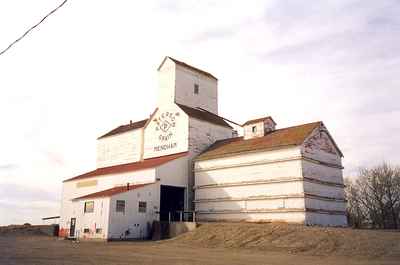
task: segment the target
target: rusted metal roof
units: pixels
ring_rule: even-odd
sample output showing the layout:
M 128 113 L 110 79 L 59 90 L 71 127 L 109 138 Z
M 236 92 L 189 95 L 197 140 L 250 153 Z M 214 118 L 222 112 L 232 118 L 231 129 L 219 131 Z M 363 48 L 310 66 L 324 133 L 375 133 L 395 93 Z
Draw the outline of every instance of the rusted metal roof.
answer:
M 122 125 L 116 128 L 101 136 L 97 139 L 101 139 L 110 136 L 122 133 L 136 129 L 143 128 L 148 120 L 149 119 L 145 119 L 145 120 L 138 121 L 136 122 L 132 122 L 128 124 L 124 125 Z
M 317 128 L 322 125 L 321 121 L 312 123 L 280 129 L 270 132 L 266 136 L 244 140 L 243 137 L 239 137 L 217 141 L 204 152 L 195 159 L 198 160 L 206 160 L 225 156 L 234 155 L 246 152 L 260 151 L 284 148 L 284 147 L 301 145 L 312 132 Z
M 276 126 L 276 123 L 271 116 L 266 116 L 268 117 L 264 117 L 260 118 L 247 121 L 241 126 L 244 126 L 250 124 L 261 122 L 265 120 L 270 119 Z
M 84 179 L 97 176 L 120 173 L 129 172 L 146 169 L 153 168 L 161 165 L 176 159 L 186 156 L 187 152 L 180 153 L 169 155 L 153 158 L 145 159 L 145 160 L 132 163 L 118 165 L 107 167 L 100 168 L 72 178 L 63 181 L 65 182 L 76 180 Z
M 186 63 L 173 58 L 169 56 L 166 56 L 163 60 L 162 62 L 158 68 L 159 71 L 160 69 L 164 63 L 166 59 L 170 59 L 174 62 L 179 65 L 187 68 L 204 75 L 216 80 L 218 80 L 217 78 L 210 73 L 193 66 Z
M 215 114 L 200 108 L 194 108 L 184 105 L 176 103 L 187 115 L 194 118 L 212 123 L 218 125 L 229 128 L 233 128 L 225 121 L 225 119 Z
M 74 200 L 89 199 L 104 197 L 110 197 L 114 195 L 126 192 L 144 187 L 155 183 L 153 182 L 154 183 L 150 183 L 131 185 L 119 186 L 108 189 L 101 191 L 93 193 L 76 198 L 72 199 Z

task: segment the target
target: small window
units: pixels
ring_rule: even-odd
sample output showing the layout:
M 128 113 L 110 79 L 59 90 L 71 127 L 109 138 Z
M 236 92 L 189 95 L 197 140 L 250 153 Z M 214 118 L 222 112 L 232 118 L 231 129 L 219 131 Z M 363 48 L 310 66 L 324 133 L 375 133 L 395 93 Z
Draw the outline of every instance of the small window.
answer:
M 84 233 L 89 233 L 90 232 L 89 228 L 84 228 Z
M 85 201 L 84 209 L 84 213 L 93 213 L 94 211 L 94 201 L 87 201 L 86 203 Z
M 101 234 L 102 233 L 102 229 L 100 228 L 96 228 L 96 232 L 97 234 Z
M 139 213 L 146 213 L 147 203 L 148 202 L 139 201 L 139 205 L 138 210 Z
M 198 84 L 194 84 L 194 94 L 199 94 L 199 85 Z
M 252 127 L 252 131 L 254 134 L 257 130 L 257 127 L 255 126 Z
M 116 203 L 116 212 L 120 212 L 124 213 L 125 211 L 125 200 L 117 200 Z

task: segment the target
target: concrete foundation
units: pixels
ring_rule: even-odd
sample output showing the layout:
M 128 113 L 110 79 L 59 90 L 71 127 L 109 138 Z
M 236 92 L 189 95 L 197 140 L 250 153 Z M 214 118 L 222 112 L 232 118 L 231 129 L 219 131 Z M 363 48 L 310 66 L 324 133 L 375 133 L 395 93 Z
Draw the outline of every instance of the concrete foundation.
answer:
M 197 226 L 198 225 L 194 222 L 171 222 L 169 226 L 169 237 L 172 238 L 184 233 L 195 230 Z
M 197 228 L 197 223 L 193 222 L 170 222 L 172 223 L 155 221 L 154 223 L 153 221 L 152 232 L 152 240 L 158 240 L 172 238 L 184 233 L 191 231 L 192 231 Z

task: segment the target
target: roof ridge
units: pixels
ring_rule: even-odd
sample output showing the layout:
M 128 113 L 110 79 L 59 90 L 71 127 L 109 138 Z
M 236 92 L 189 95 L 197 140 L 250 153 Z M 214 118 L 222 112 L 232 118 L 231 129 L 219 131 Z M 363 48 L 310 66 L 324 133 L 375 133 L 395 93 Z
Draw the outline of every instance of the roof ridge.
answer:
M 313 122 L 297 125 L 291 126 L 283 128 L 275 129 L 275 130 L 268 133 L 268 134 L 261 137 L 254 138 L 248 139 L 244 139 L 244 136 L 239 136 L 230 138 L 222 139 L 215 141 L 213 145 L 217 143 L 218 143 L 231 140 L 239 140 L 241 137 L 243 141 L 245 141 L 255 139 L 259 139 L 267 136 L 271 133 L 278 131 L 287 130 L 285 129 L 290 129 L 303 126 L 314 124 L 319 124 L 324 122 L 321 121 L 315 121 L 317 122 Z M 210 148 L 212 146 L 211 144 Z
M 247 120 L 244 124 L 243 122 L 242 127 L 249 124 L 258 122 L 263 121 L 268 119 L 272 120 L 272 121 L 276 126 L 276 123 L 272 117 L 273 116 L 268 115 L 270 116 L 266 116 L 258 118 Z
M 170 56 L 166 56 L 166 58 L 168 58 L 175 62 L 175 63 L 185 67 L 189 68 L 193 70 L 201 73 L 207 76 L 211 77 L 216 80 L 218 80 L 218 78 L 213 75 L 212 74 L 208 72 L 191 65 L 182 61 L 176 59 Z
M 116 186 L 106 189 L 95 192 L 88 194 L 72 199 L 73 200 L 78 200 L 90 198 L 110 197 L 115 195 L 118 194 L 128 192 L 137 189 L 156 183 L 157 182 L 149 182 L 147 183 L 140 183 L 134 184 L 124 185 Z
M 185 151 L 185 152 L 176 153 L 162 156 L 149 158 L 129 163 L 114 165 L 106 167 L 102 167 L 79 175 L 65 180 L 63 182 L 71 181 L 81 179 L 112 174 L 122 173 L 126 172 L 142 170 L 157 167 L 174 160 L 185 156 L 189 152 Z
M 109 131 L 105 134 L 97 138 L 98 139 L 104 138 L 110 136 L 115 135 L 137 129 L 143 128 L 145 124 L 149 119 L 150 118 L 145 118 L 147 119 L 140 120 L 133 122 L 127 123 L 129 124 L 124 124 L 120 125 Z M 124 128 L 127 127 L 129 128 Z M 142 124 L 143 122 L 143 126 Z
M 303 126 L 314 124 L 323 124 L 323 122 L 321 121 L 314 121 L 316 122 L 311 122 L 298 125 L 291 126 L 282 128 L 276 129 L 275 130 L 270 132 L 271 133 L 278 131 L 284 130 L 286 129 L 290 129 Z
M 256 151 L 261 151 L 286 147 L 289 146 L 297 146 L 302 144 L 307 138 L 319 125 L 323 124 L 322 121 L 317 121 L 283 128 L 272 131 L 262 137 L 258 137 L 245 140 L 243 137 L 239 137 L 224 139 L 217 141 L 208 148 L 195 159 L 198 160 L 211 159 L 231 155 Z
M 179 103 L 175 102 L 175 103 L 181 110 L 187 114 L 187 115 L 200 120 L 204 120 L 214 124 L 226 127 L 233 128 L 226 122 L 225 118 L 222 117 L 216 114 L 198 107 L 193 107 L 189 106 Z

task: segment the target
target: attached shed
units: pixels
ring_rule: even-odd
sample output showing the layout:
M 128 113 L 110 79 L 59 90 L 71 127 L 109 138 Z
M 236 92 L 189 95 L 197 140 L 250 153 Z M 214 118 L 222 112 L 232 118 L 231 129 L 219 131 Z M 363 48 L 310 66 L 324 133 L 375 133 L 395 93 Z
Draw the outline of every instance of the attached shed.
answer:
M 274 123 L 268 123 L 261 119 L 254 120 L 257 124 L 246 123 L 245 136 L 241 137 L 218 141 L 196 159 L 195 164 L 195 203 L 198 220 L 263 221 L 281 221 L 314 225 L 346 226 L 344 190 L 341 159 L 342 154 L 322 122 L 318 122 L 292 127 L 274 130 Z M 258 128 L 269 125 L 269 128 Z
M 160 187 L 159 182 L 155 183 L 151 183 L 121 186 L 112 188 L 73 199 L 73 210 L 75 214 L 71 221 L 71 225 L 69 233 L 69 237 L 88 239 L 102 239 L 106 240 L 119 239 L 143 239 L 148 237 L 153 220 L 157 219 L 157 213 Z

